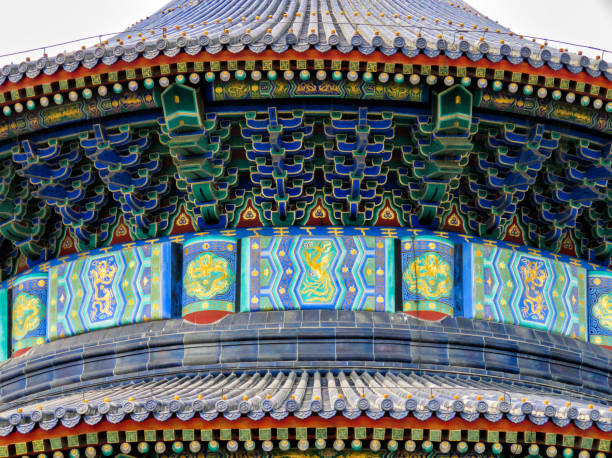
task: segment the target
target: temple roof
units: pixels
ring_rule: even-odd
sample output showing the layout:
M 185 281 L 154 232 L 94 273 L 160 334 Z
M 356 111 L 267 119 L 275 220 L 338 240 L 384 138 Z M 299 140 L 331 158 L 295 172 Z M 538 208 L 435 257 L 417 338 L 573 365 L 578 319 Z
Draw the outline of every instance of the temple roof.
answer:
M 384 1 L 371 3 L 357 0 L 278 0 L 256 1 L 251 0 L 229 1 L 219 0 L 206 2 L 196 1 L 187 2 L 175 0 L 148 18 L 138 23 L 118 37 L 126 43 L 141 41 L 135 33 L 142 32 L 157 37 L 164 33 L 168 39 L 178 39 L 186 29 L 188 35 L 203 35 L 209 38 L 206 46 L 212 49 L 225 47 L 233 51 L 240 50 L 247 46 L 256 51 L 269 47 L 280 52 L 290 48 L 300 51 L 313 47 L 325 51 L 333 47 L 346 51 L 358 48 L 366 54 L 379 47 L 388 53 L 396 52 L 397 48 L 424 47 L 419 44 L 445 49 L 482 50 L 488 47 L 479 40 L 482 36 L 492 48 L 499 48 L 501 38 L 513 48 L 528 47 L 535 54 L 539 54 L 539 45 L 519 38 L 508 29 L 479 13 L 464 2 L 432 1 Z M 461 30 L 464 36 L 461 40 L 456 33 Z M 500 38 L 494 43 L 496 36 Z
M 5 436 L 16 430 L 25 434 L 37 426 L 46 430 L 62 425 L 71 429 L 84 420 L 89 426 L 105 420 L 117 423 L 129 417 L 140 423 L 151 416 L 162 422 L 175 416 L 184 421 L 198 415 L 208 422 L 222 416 L 232 421 L 245 415 L 254 421 L 268 416 L 278 420 L 291 416 L 302 419 L 317 415 L 325 419 L 340 415 L 352 419 L 365 415 L 375 420 L 387 415 L 398 420 L 411 415 L 423 421 L 435 415 L 443 421 L 449 421 L 457 416 L 471 422 L 481 417 L 493 422 L 506 418 L 515 423 L 526 421 L 541 425 L 550 420 L 559 427 L 572 423 L 584 430 L 595 424 L 603 431 L 612 431 L 612 413 L 604 401 L 576 399 L 568 392 L 553 392 L 551 388 L 529 387 L 470 377 L 457 377 L 397 372 L 316 371 L 312 372 L 293 370 L 288 372 L 272 372 L 209 374 L 187 377 L 172 377 L 149 381 L 130 382 L 44 400 L 0 413 L 0 435 Z
M 536 69 L 546 65 L 555 71 L 564 68 L 575 74 L 585 71 L 594 78 L 603 74 L 612 82 L 612 74 L 605 61 L 550 48 L 540 43 L 525 39 L 478 12 L 462 1 L 417 0 L 409 1 L 387 0 L 372 3 L 358 0 L 233 0 L 190 1 L 173 0 L 160 10 L 110 40 L 102 47 L 96 47 L 16 65 L 6 65 L 0 71 L 0 85 L 6 81 L 17 82 L 25 76 L 33 79 L 42 73 L 50 75 L 61 69 L 72 72 L 81 66 L 91 69 L 101 62 L 110 65 L 120 60 L 131 62 L 141 56 L 151 59 L 163 54 L 172 58 L 182 52 L 193 55 L 204 51 L 212 55 L 226 49 L 235 54 L 246 49 L 259 54 L 267 49 L 280 53 L 290 50 L 302 52 L 312 48 L 322 52 L 335 49 L 345 54 L 356 49 L 366 56 L 377 50 L 387 55 L 402 53 L 411 58 L 422 53 L 432 58 L 442 54 L 454 60 L 466 55 L 472 62 L 486 58 L 493 64 L 505 59 L 514 64 L 527 62 Z

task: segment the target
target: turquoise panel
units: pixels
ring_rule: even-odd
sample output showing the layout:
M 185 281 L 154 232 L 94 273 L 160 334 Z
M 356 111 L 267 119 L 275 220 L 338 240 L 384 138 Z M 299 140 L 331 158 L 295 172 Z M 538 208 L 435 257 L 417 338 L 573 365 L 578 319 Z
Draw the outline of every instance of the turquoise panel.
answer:
M 237 242 L 234 238 L 224 237 L 202 236 L 190 240 L 183 245 L 183 282 L 182 305 L 182 316 L 187 316 L 197 312 L 218 311 L 235 312 L 236 288 Z
M 589 312 L 589 330 L 590 342 L 595 344 L 607 346 L 612 348 L 612 272 L 606 271 L 594 271 L 588 273 L 588 288 L 587 292 Z
M 8 350 L 9 346 L 8 337 L 8 295 L 8 290 L 5 288 L 0 288 L 0 361 L 5 361 L 8 357 Z
M 242 239 L 241 311 L 308 309 L 333 309 L 395 312 L 395 300 L 393 240 L 388 238 L 358 237 L 297 236 L 293 237 L 262 237 Z
M 474 244 L 471 248 L 472 263 L 473 311 L 474 318 L 520 325 L 577 338 L 587 341 L 586 288 L 586 272 L 584 268 L 570 263 L 560 262 L 541 257 L 536 254 L 529 254 L 484 244 Z
M 50 271 L 48 335 L 51 340 L 74 335 L 93 330 L 152 320 L 166 319 L 172 317 L 171 280 L 172 263 L 171 254 L 171 244 L 166 242 L 146 245 L 118 250 L 80 259 L 53 267 Z
M 417 236 L 419 237 L 404 238 L 401 242 L 402 272 L 402 299 L 403 311 L 423 319 L 439 319 L 445 316 L 453 316 L 455 305 L 453 290 L 454 286 L 454 243 L 444 238 L 432 236 Z
M 47 317 L 48 273 L 38 273 L 19 277 L 13 282 L 12 297 L 12 353 L 45 343 L 47 339 Z

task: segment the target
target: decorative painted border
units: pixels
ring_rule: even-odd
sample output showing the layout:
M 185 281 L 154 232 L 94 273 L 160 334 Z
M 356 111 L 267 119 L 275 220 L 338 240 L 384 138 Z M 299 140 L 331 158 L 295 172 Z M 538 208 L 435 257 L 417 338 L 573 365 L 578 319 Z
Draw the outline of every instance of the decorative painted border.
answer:
M 249 227 L 219 230 L 213 233 L 226 237 L 238 238 L 268 236 L 295 236 L 300 235 L 361 236 L 394 238 L 413 237 L 427 235 L 439 236 L 456 244 L 477 243 L 503 248 L 570 264 L 582 267 L 589 271 L 594 270 L 612 272 L 599 264 L 543 250 L 502 241 L 486 239 L 475 236 L 450 232 L 430 231 L 422 229 L 415 229 L 377 226 L 373 227 L 327 226 L 298 226 L 293 227 Z M 19 276 L 37 272 L 47 272 L 52 266 L 78 259 L 79 257 L 90 256 L 122 248 L 166 241 L 174 243 L 185 243 L 195 237 L 210 235 L 212 231 L 169 236 L 148 240 L 113 245 L 62 257 L 42 263 L 30 269 L 21 272 Z M 0 283 L 0 287 L 12 287 L 17 275 Z
M 569 258 L 502 242 L 484 241 L 480 244 L 478 238 L 452 233 L 432 232 L 410 229 L 378 227 L 368 228 L 330 227 L 305 227 L 244 228 L 218 231 L 216 235 L 208 233 L 190 234 L 150 240 L 140 244 L 134 243 L 102 248 L 49 262 L 22 275 L 14 277 L 4 284 L 3 288 L 11 288 L 14 301 L 17 289 L 31 278 L 44 283 L 51 272 L 59 266 L 88 258 L 108 257 L 116 250 L 164 246 L 162 259 L 156 265 L 170 266 L 182 258 L 171 254 L 170 244 L 187 246 L 200 243 L 207 238 L 216 237 L 220 240 L 232 240 L 232 248 L 236 248 L 239 242 L 243 244 L 240 263 L 236 259 L 236 266 L 240 266 L 241 274 L 234 271 L 233 276 L 241 275 L 241 311 L 257 311 L 258 307 L 246 307 L 246 300 L 265 296 L 250 294 L 251 274 L 249 241 L 261 240 L 265 237 L 276 240 L 343 240 L 343 236 L 350 240 L 376 240 L 376 260 L 384 250 L 385 270 L 376 263 L 377 279 L 379 270 L 384 273 L 385 289 L 380 289 L 377 280 L 374 306 L 359 302 L 357 307 L 379 312 L 393 313 L 401 302 L 395 293 L 399 265 L 395 262 L 392 247 L 395 239 L 406 240 L 432 239 L 453 249 L 444 255 L 452 261 L 449 270 L 453 277 L 453 285 L 443 307 L 433 310 L 437 315 L 428 317 L 422 312 L 417 313 L 419 318 L 439 320 L 448 315 L 465 316 L 533 327 L 582 339 L 588 339 L 588 312 L 594 303 L 587 303 L 586 284 L 587 272 L 612 274 L 609 270 L 602 271 L 599 266 Z M 551 305 L 561 299 L 564 308 L 547 306 L 551 314 L 544 323 L 534 324 L 534 319 L 518 319 L 515 311 L 498 313 L 499 316 L 486 316 L 473 308 L 483 304 L 478 288 L 471 288 L 479 279 L 483 282 L 482 259 L 474 253 L 478 246 L 505 252 L 513 259 L 530 259 L 549 267 L 545 293 L 558 299 L 546 299 Z M 181 281 L 173 277 L 171 270 L 150 273 L 162 281 L 161 289 L 151 296 L 152 303 L 161 304 L 164 313 L 156 319 L 179 316 L 178 306 L 181 299 Z M 263 309 L 290 309 L 323 309 L 348 307 L 343 302 L 295 303 L 287 298 Z M 28 331 L 36 342 L 45 342 L 50 337 L 58 337 L 49 330 L 46 290 L 44 300 L 45 330 L 42 334 Z M 13 321 L 13 345 L 15 351 L 30 348 L 32 343 L 15 346 L 15 325 L 19 326 L 28 314 L 21 313 Z M 199 311 L 207 315 L 205 322 L 213 322 L 229 311 L 215 308 Z M 406 271 L 408 259 L 402 255 L 402 273 Z M 519 273 L 512 276 L 515 285 L 520 283 Z M 404 301 L 420 301 L 405 296 Z M 410 313 L 416 312 L 409 307 L 403 311 Z M 573 282 L 566 284 L 564 278 L 571 278 Z M 292 289 L 298 284 L 291 280 Z M 460 258 L 462 269 L 457 268 Z M 170 269 L 178 273 L 179 267 Z M 519 300 L 512 294 L 512 301 Z M 507 308 L 507 303 L 498 306 Z M 350 267 L 342 266 L 349 272 Z
M 386 56 L 378 62 L 365 61 L 360 53 L 354 52 L 346 54 L 330 51 L 325 54 L 312 50 L 302 53 L 287 51 L 279 61 L 278 54 L 267 51 L 259 55 L 246 51 L 236 54 L 225 51 L 215 56 L 202 56 L 197 60 L 189 60 L 187 55 L 158 58 L 159 65 L 142 67 L 131 62 L 113 65 L 113 71 L 100 73 L 78 72 L 74 76 L 64 70 L 58 73 L 62 79 L 46 76 L 35 86 L 28 86 L 24 81 L 11 84 L 11 91 L 0 94 L 0 103 L 6 116 L 54 103 L 62 106 L 65 97 L 69 102 L 75 102 L 81 98 L 88 100 L 95 91 L 103 97 L 111 91 L 120 94 L 125 90 L 124 85 L 131 91 L 136 92 L 141 85 L 150 90 L 155 86 L 154 78 L 158 78 L 161 88 L 172 78 L 198 84 L 203 74 L 209 83 L 218 78 L 226 82 L 234 75 L 237 80 L 243 79 L 247 72 L 255 72 L 260 75 L 267 72 L 290 72 L 290 74 L 314 71 L 349 73 L 355 73 L 357 78 L 369 78 L 400 83 L 405 79 L 422 78 L 434 85 L 440 78 L 449 86 L 456 82 L 476 81 L 478 88 L 483 89 L 491 83 L 494 90 L 500 90 L 507 83 L 510 90 L 523 84 L 527 95 L 535 93 L 544 98 L 551 94 L 554 100 L 563 93 L 571 104 L 579 95 L 581 104 L 591 105 L 592 99 L 595 109 L 603 108 L 603 101 L 612 101 L 612 85 L 607 86 L 605 81 L 586 75 L 576 74 L 564 69 L 558 70 L 542 67 L 535 69 L 524 63 L 515 65 L 503 61 L 484 66 L 465 57 L 454 59 L 442 56 L 432 58 L 422 55 L 410 57 L 399 55 L 391 57 Z M 612 112 L 612 103 L 608 103 L 605 111 Z M 309 59 L 315 63 L 311 68 L 306 65 Z M 331 65 L 325 63 L 325 59 L 331 59 Z
M 80 456 L 80 449 L 84 449 L 86 457 L 97 451 L 106 457 L 118 452 L 129 455 L 134 447 L 142 454 L 152 447 L 157 454 L 172 453 L 199 453 L 204 447 L 209 453 L 234 454 L 239 447 L 250 452 L 260 449 L 264 452 L 285 452 L 294 446 L 300 455 L 309 450 L 312 440 L 317 450 L 333 447 L 338 452 L 349 446 L 355 452 L 359 452 L 365 442 L 369 447 L 369 456 L 380 451 L 383 457 L 388 452 L 399 452 L 395 456 L 425 457 L 438 452 L 449 453 L 451 447 L 459 453 L 466 453 L 471 449 L 480 456 L 497 456 L 504 451 L 520 456 L 524 445 L 532 456 L 540 454 L 543 447 L 550 453 L 565 449 L 563 455 L 571 457 L 575 448 L 596 453 L 596 458 L 605 458 L 611 449 L 611 440 L 602 432 L 591 430 L 584 434 L 567 434 L 544 427 L 527 431 L 518 425 L 507 422 L 494 427 L 484 420 L 478 420 L 468 427 L 456 421 L 445 427 L 438 421 L 428 428 L 415 424 L 415 420 L 407 419 L 401 421 L 382 418 L 377 420 L 333 422 L 322 420 L 304 422 L 287 419 L 282 427 L 265 420 L 257 422 L 246 420 L 231 422 L 219 419 L 214 427 L 207 427 L 199 420 L 178 421 L 168 419 L 167 425 L 148 420 L 140 427 L 118 425 L 111 427 L 75 428 L 74 434 L 57 436 L 46 434 L 39 438 L 19 443 L 14 437 L 0 438 L 0 458 L 70 449 L 69 456 Z M 399 446 L 411 454 L 405 456 Z M 383 444 L 387 451 L 381 451 Z

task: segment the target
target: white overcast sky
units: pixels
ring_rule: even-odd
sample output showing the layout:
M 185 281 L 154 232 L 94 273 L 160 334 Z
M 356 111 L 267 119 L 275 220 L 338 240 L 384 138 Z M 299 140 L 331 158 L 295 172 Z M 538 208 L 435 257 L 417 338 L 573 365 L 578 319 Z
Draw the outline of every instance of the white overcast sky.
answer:
M 0 55 L 47 46 L 92 35 L 107 34 L 120 31 L 165 5 L 168 0 L 24 0 L 18 1 L 0 0 L 2 11 L 0 22 Z M 611 50 L 604 58 L 612 60 L 612 0 L 466 0 L 476 9 L 519 34 L 538 36 Z M 34 59 L 42 56 L 42 51 L 33 51 L 0 60 L 0 64 L 23 61 L 27 55 Z M 47 51 L 50 56 L 62 51 L 79 49 L 80 43 L 56 47 L 49 47 Z M 601 54 L 593 50 L 590 55 Z

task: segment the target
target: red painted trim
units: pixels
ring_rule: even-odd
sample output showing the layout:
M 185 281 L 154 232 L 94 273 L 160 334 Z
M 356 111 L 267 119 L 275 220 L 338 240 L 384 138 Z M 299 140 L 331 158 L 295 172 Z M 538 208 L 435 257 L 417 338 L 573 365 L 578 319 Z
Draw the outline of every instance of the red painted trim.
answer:
M 404 313 L 415 317 L 422 320 L 431 321 L 438 321 L 450 315 L 435 311 L 421 310 L 417 311 L 405 311 Z
M 253 60 L 257 61 L 268 60 L 304 60 L 323 59 L 349 61 L 445 66 L 464 67 L 474 68 L 478 67 L 530 74 L 536 74 L 544 77 L 551 76 L 557 78 L 597 85 L 605 89 L 612 88 L 612 83 L 603 76 L 596 78 L 592 77 L 585 72 L 574 74 L 564 68 L 556 71 L 546 66 L 536 69 L 528 63 L 524 62 L 515 65 L 505 59 L 497 63 L 492 62 L 485 58 L 475 62 L 464 56 L 454 60 L 442 55 L 431 59 L 422 53 L 411 59 L 400 52 L 388 57 L 379 51 L 367 56 L 355 50 L 345 54 L 337 50 L 331 50 L 323 53 L 313 49 L 303 52 L 298 52 L 294 50 L 288 50 L 280 54 L 268 49 L 261 53 L 255 53 L 249 50 L 245 50 L 235 54 L 225 50 L 213 55 L 203 52 L 195 56 L 191 56 L 185 53 L 172 57 L 161 55 L 151 60 L 141 57 L 129 63 L 121 60 L 110 66 L 100 63 L 94 69 L 89 70 L 82 66 L 73 72 L 61 70 L 52 75 L 40 75 L 34 79 L 24 78 L 18 83 L 6 83 L 0 87 L 0 92 L 7 92 L 18 89 L 94 75 L 99 75 L 131 69 L 145 68 L 169 64 L 199 62 L 216 62 Z
M 28 347 L 19 350 L 12 354 L 11 358 L 16 358 L 23 355 L 29 351 L 32 347 Z
M 210 310 L 208 311 L 202 311 L 196 312 L 183 316 L 183 319 L 192 323 L 197 324 L 209 324 L 218 321 L 225 316 L 233 313 L 233 312 L 214 310 Z
M 139 430 L 188 429 L 229 429 L 288 428 L 305 427 L 309 428 L 328 427 L 405 428 L 450 430 L 451 429 L 500 431 L 535 432 L 552 433 L 582 437 L 591 437 L 595 439 L 609 439 L 609 433 L 605 433 L 594 426 L 585 431 L 572 424 L 562 428 L 551 422 L 541 426 L 536 425 L 527 420 L 520 424 L 513 423 L 506 419 L 493 423 L 481 418 L 473 422 L 468 422 L 460 418 L 445 422 L 434 416 L 425 422 L 410 416 L 400 421 L 389 417 L 384 417 L 378 420 L 373 420 L 365 416 L 350 420 L 340 415 L 327 420 L 316 415 L 303 420 L 293 417 L 277 420 L 267 416 L 257 422 L 245 416 L 233 421 L 220 417 L 211 422 L 206 421 L 198 417 L 185 421 L 175 418 L 163 422 L 150 418 L 142 422 L 138 422 L 131 420 L 125 420 L 118 424 L 114 424 L 104 421 L 92 426 L 82 422 L 74 428 L 67 428 L 63 426 L 58 426 L 51 431 L 47 431 L 37 428 L 25 435 L 15 432 L 5 437 L 0 438 L 0 445 L 9 445 L 15 443 L 90 433 L 95 432 Z M 100 440 L 104 443 L 104 436 Z

